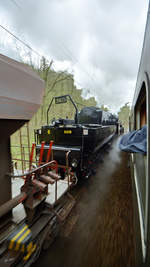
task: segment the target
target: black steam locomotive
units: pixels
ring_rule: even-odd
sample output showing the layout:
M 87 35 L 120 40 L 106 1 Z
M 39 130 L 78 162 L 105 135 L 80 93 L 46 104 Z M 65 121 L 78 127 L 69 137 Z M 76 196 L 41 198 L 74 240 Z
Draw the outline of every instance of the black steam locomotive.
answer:
M 78 178 L 82 176 L 87 177 L 89 176 L 91 168 L 91 164 L 95 154 L 99 151 L 101 147 L 109 141 L 117 131 L 118 127 L 118 118 L 114 115 L 108 112 L 103 111 L 96 107 L 84 107 L 79 113 L 77 108 L 70 95 L 65 95 L 58 97 L 54 97 L 51 102 L 47 111 L 47 125 L 41 127 L 41 129 L 35 130 L 36 152 L 37 156 L 39 155 L 41 147 L 41 142 L 45 140 L 45 144 L 44 148 L 45 152 L 43 160 L 46 161 L 46 151 L 49 147 L 50 140 L 53 140 L 53 144 L 52 149 L 53 153 L 53 157 L 61 166 L 65 165 L 65 159 L 66 161 L 65 152 L 70 151 L 68 159 L 68 163 L 71 169 L 76 175 Z M 55 104 L 67 103 L 68 97 L 74 106 L 75 110 L 75 115 L 74 120 L 58 118 L 49 123 L 49 117 L 48 115 L 53 101 L 55 100 Z M 61 175 L 65 174 L 65 167 L 60 169 Z

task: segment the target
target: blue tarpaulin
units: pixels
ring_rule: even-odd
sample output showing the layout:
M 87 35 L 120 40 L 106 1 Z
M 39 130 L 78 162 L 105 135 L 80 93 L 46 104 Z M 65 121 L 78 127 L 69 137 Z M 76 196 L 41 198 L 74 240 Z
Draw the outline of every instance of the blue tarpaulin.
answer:
M 123 136 L 120 141 L 119 146 L 120 149 L 127 152 L 134 153 L 146 153 L 147 151 L 147 127 L 145 124 L 140 130 L 136 130 L 128 133 L 124 135 Z

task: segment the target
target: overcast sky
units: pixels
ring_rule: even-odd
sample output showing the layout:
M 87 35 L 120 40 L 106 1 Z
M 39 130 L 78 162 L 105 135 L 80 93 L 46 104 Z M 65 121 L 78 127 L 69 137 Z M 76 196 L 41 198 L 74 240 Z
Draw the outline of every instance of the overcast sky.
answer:
M 127 102 L 131 103 L 135 86 L 140 59 L 147 13 L 148 1 L 138 0 L 48 0 L 0 0 L 0 24 L 6 27 L 21 39 L 26 42 L 38 52 L 44 55 L 49 59 L 53 59 L 55 68 L 60 69 L 65 69 L 74 73 L 75 82 L 78 88 L 84 88 L 84 96 L 86 97 L 90 94 L 95 96 L 99 104 L 105 104 L 114 111 L 118 111 L 121 106 Z M 1 52 L 14 58 L 17 57 L 16 47 L 20 49 L 19 43 L 14 41 L 5 31 L 0 28 L 0 46 Z

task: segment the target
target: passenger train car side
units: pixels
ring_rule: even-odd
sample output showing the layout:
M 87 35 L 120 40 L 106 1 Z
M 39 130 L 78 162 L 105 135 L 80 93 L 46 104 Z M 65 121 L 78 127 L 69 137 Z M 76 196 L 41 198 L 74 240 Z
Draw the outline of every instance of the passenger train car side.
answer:
M 150 2 L 149 6 L 143 46 L 136 86 L 131 112 L 130 119 L 130 130 L 135 130 L 140 129 L 143 125 L 147 125 L 147 151 L 146 155 L 138 153 L 131 154 L 131 170 L 133 186 L 134 214 L 135 236 L 136 262 L 136 266 L 150 266 L 150 156 L 149 149 L 150 143 L 150 111 L 150 61 L 149 57 L 150 51 Z

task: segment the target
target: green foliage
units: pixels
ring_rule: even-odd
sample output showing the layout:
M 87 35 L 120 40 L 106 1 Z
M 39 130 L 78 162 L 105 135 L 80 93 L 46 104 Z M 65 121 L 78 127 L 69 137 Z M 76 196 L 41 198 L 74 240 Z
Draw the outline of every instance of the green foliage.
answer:
M 41 77 L 45 82 L 46 84 L 47 82 L 48 76 L 52 65 L 53 63 L 53 61 L 48 62 L 45 58 L 46 57 L 42 57 L 40 64 L 40 70 L 39 68 L 38 72 Z
M 61 72 L 55 72 L 51 67 L 53 62 L 52 60 L 49 64 L 45 59 L 46 58 L 42 58 L 41 63 L 40 70 L 39 68 L 38 72 L 40 75 L 45 81 L 45 94 L 44 92 L 43 102 L 40 108 L 31 121 L 30 125 L 31 123 L 36 128 L 47 123 L 47 110 L 51 101 L 54 96 L 58 96 L 67 94 L 71 95 L 72 98 L 76 104 L 79 110 L 85 106 L 96 106 L 97 103 L 93 97 L 87 100 L 83 99 L 82 95 L 82 91 L 81 89 L 79 90 L 75 87 L 74 83 L 74 79 L 73 75 L 70 74 L 65 71 Z M 70 119 L 74 118 L 75 110 L 71 102 L 66 103 L 68 104 L 55 105 L 53 104 L 50 111 L 49 116 L 49 120 L 50 120 L 55 117 L 55 118 L 59 118 L 60 117 L 65 118 L 67 115 Z
M 45 90 L 43 98 L 43 102 L 36 114 L 34 115 L 29 124 L 30 130 L 30 134 L 31 144 L 34 140 L 34 129 L 40 128 L 43 125 L 47 124 L 47 110 L 50 103 L 53 97 L 68 94 L 70 94 L 72 98 L 76 104 L 79 110 L 85 106 L 96 106 L 96 101 L 94 97 L 92 97 L 86 100 L 82 98 L 82 90 L 75 87 L 74 82 L 74 76 L 66 72 L 56 72 L 51 68 L 53 61 L 49 62 L 43 57 L 41 60 L 41 63 L 39 69 L 36 69 L 36 71 L 45 82 Z M 68 101 L 66 104 L 55 105 L 53 104 L 50 111 L 49 116 L 49 121 L 54 118 L 65 118 L 67 115 L 69 119 L 74 118 L 75 110 L 71 102 Z M 12 145 L 19 144 L 19 135 L 17 131 L 11 138 Z M 13 157 L 17 155 L 14 155 L 19 152 L 13 149 Z M 35 67 L 31 66 L 34 69 L 35 71 Z M 26 140 L 23 142 L 26 143 Z
M 128 104 L 129 103 L 125 103 L 125 105 L 121 107 L 119 112 L 118 113 L 119 120 L 121 121 L 123 126 L 126 132 L 127 130 L 128 132 L 129 124 L 129 120 L 130 108 Z
M 101 104 L 100 109 L 104 111 L 109 111 L 109 108 L 107 106 L 102 105 Z

